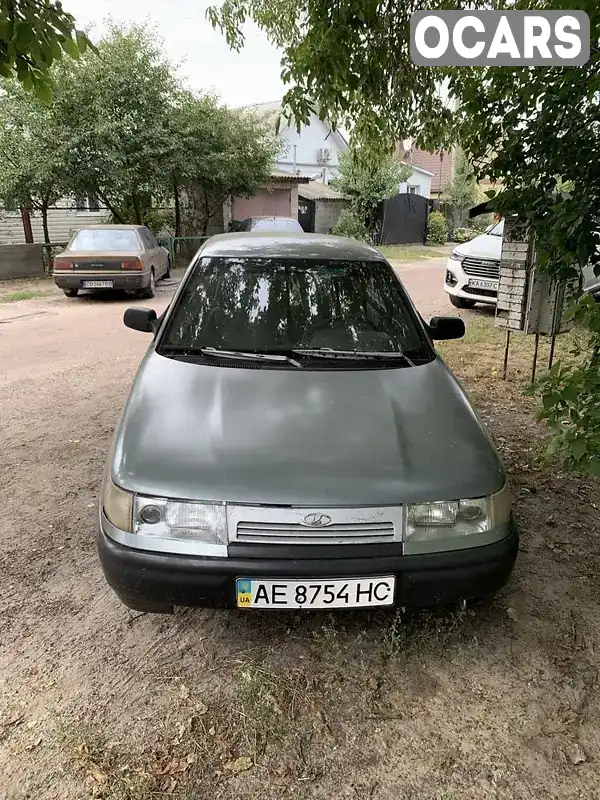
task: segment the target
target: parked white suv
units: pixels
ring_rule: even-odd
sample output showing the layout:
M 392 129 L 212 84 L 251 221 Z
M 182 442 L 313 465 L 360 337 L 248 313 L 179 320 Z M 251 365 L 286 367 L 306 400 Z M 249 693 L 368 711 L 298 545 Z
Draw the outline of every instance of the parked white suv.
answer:
M 504 219 L 489 228 L 486 233 L 456 247 L 447 260 L 444 288 L 452 304 L 458 308 L 471 308 L 477 303 L 496 305 L 498 288 Z M 596 296 L 600 291 L 600 278 L 594 275 L 593 269 L 590 265 L 584 271 L 584 289 Z

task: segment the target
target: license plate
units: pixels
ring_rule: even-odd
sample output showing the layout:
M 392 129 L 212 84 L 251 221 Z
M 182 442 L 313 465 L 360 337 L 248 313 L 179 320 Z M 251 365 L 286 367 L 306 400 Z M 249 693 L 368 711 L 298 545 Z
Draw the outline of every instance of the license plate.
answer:
M 113 288 L 113 280 L 89 280 L 82 283 L 83 288 Z
M 236 599 L 238 608 L 309 608 L 313 609 L 336 608 L 348 608 L 393 605 L 395 592 L 395 576 L 390 576 L 353 579 L 278 580 L 269 580 L 242 578 L 236 579 Z
M 476 288 L 494 291 L 498 291 L 498 281 L 485 280 L 477 279 L 469 279 L 468 284 L 469 288 Z

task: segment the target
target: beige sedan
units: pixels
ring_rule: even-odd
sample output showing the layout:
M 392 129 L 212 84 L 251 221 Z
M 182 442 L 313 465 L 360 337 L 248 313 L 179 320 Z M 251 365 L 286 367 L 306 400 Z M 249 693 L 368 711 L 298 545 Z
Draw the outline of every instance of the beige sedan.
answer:
M 80 229 L 74 236 L 65 250 L 55 258 L 53 266 L 53 277 L 56 284 L 69 297 L 76 297 L 81 289 L 98 290 L 122 290 L 147 298 L 154 298 L 157 280 L 170 276 L 171 264 L 169 250 L 159 245 L 153 233 L 146 226 L 130 225 L 97 225 Z

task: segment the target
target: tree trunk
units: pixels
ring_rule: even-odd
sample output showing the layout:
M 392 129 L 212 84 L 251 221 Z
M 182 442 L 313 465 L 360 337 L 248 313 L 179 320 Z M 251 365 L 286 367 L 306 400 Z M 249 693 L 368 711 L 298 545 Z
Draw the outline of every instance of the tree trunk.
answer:
M 134 192 L 132 196 L 136 222 L 138 225 L 142 225 L 143 223 L 142 215 L 138 195 Z
M 41 207 L 42 220 L 44 240 L 45 244 L 50 244 L 51 240 L 50 239 L 48 224 L 48 199 L 43 199 Z
M 31 223 L 30 210 L 28 206 L 22 205 L 20 209 L 25 239 L 26 243 L 30 244 L 34 242 L 32 227 Z
M 181 237 L 181 204 L 179 190 L 179 186 L 176 180 L 173 183 L 174 198 L 175 214 L 175 237 Z
M 97 189 L 96 189 L 95 193 L 98 197 L 110 211 L 114 219 L 117 223 L 124 224 L 123 218 L 119 211 L 113 206 L 105 195 Z
M 205 212 L 204 217 L 204 221 L 202 233 L 202 237 L 207 235 L 208 224 L 211 217 L 210 210 L 210 203 L 207 191 L 204 188 L 204 208 Z

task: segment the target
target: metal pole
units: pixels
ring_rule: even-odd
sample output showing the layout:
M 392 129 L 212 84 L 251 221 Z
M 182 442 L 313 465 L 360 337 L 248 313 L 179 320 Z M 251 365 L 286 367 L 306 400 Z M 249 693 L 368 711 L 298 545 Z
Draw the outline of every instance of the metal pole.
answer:
M 507 367 L 509 354 L 510 340 L 510 333 L 511 333 L 510 329 L 507 329 L 506 336 L 505 350 L 504 355 L 503 376 L 503 380 L 506 380 L 507 374 Z
M 551 369 L 553 363 L 556 339 L 556 334 L 553 334 L 551 338 L 551 345 L 549 357 L 548 369 Z
M 535 343 L 533 360 L 531 380 L 531 384 L 533 384 L 535 380 L 536 369 L 537 365 L 538 352 L 539 342 L 539 333 L 535 333 Z

